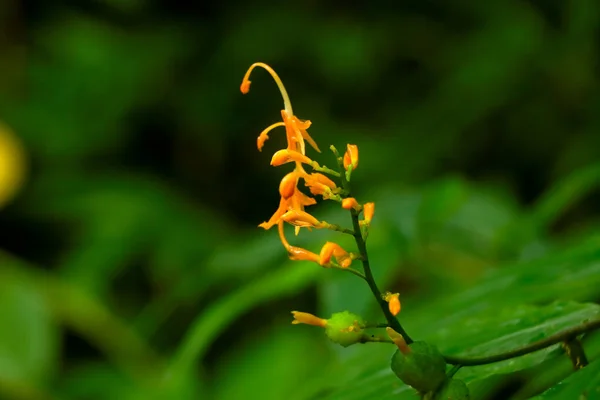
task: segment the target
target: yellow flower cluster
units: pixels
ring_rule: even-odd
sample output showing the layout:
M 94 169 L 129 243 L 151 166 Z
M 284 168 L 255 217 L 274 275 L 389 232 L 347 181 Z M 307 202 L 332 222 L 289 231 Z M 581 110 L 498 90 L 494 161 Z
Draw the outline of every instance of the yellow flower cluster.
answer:
M 313 196 L 320 195 L 324 199 L 342 200 L 339 194 L 341 190 L 330 178 L 319 172 L 308 173 L 303 166 L 308 165 L 317 170 L 320 166 L 306 155 L 306 142 L 319 153 L 319 147 L 306 130 L 312 125 L 309 120 L 302 120 L 295 116 L 286 90 L 279 77 L 271 67 L 263 63 L 255 63 L 248 70 L 245 75 L 240 88 L 242 93 L 248 93 L 251 82 L 249 78 L 254 68 L 260 67 L 268 71 L 277 84 L 284 100 L 284 108 L 281 112 L 282 122 L 274 123 L 261 132 L 257 140 L 258 151 L 262 151 L 264 144 L 269 138 L 268 134 L 277 127 L 285 127 L 287 143 L 286 148 L 275 152 L 271 160 L 271 166 L 280 166 L 287 163 L 294 163 L 295 167 L 293 171 L 285 175 L 279 185 L 280 200 L 279 207 L 268 221 L 261 223 L 260 228 L 269 229 L 277 224 L 280 238 L 291 259 L 312 261 L 324 266 L 331 266 L 331 261 L 333 257 L 339 266 L 344 267 L 350 266 L 354 256 L 346 251 L 336 243 L 328 242 L 323 246 L 319 254 L 289 244 L 284 234 L 284 222 L 295 226 L 295 233 L 298 234 L 300 228 L 332 228 L 326 221 L 320 221 L 305 211 L 305 207 L 316 204 L 316 199 L 305 194 L 298 188 L 298 182 L 302 179 Z M 356 145 L 348 145 L 348 149 L 343 159 L 345 168 L 356 168 L 358 164 L 358 149 Z M 356 203 L 355 207 L 361 207 Z

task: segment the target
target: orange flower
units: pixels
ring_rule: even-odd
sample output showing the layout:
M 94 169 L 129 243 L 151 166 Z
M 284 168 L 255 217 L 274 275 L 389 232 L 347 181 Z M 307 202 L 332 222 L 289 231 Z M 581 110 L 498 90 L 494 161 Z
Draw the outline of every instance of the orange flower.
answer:
M 318 317 L 309 313 L 302 312 L 296 311 L 292 311 L 294 318 L 291 324 L 306 324 L 321 327 L 327 327 L 327 320 Z
M 284 221 L 295 226 L 295 233 L 298 234 L 301 227 L 312 228 L 325 228 L 330 225 L 317 219 L 303 210 L 305 207 L 316 203 L 315 199 L 306 195 L 299 190 L 297 186 L 299 177 L 303 179 L 313 195 L 321 195 L 325 198 L 330 198 L 335 195 L 332 190 L 337 188 L 334 182 L 325 176 L 319 173 L 308 174 L 303 168 L 303 164 L 308 164 L 317 169 L 319 165 L 306 156 L 305 140 L 316 150 L 320 151 L 317 145 L 307 131 L 311 124 L 309 120 L 301 120 L 294 115 L 288 94 L 279 77 L 271 67 L 263 63 L 253 63 L 246 73 L 240 87 L 241 92 L 245 94 L 249 91 L 251 82 L 249 78 L 254 68 L 259 67 L 264 68 L 274 79 L 281 93 L 284 103 L 284 108 L 281 112 L 282 121 L 274 123 L 262 131 L 257 139 L 257 148 L 261 152 L 271 130 L 281 126 L 285 127 L 287 143 L 286 148 L 275 152 L 271 160 L 271 166 L 279 166 L 291 162 L 295 163 L 295 168 L 282 179 L 279 186 L 279 192 L 281 196 L 279 207 L 267 222 L 262 222 L 259 226 L 265 229 L 269 229 L 277 224 L 279 228 L 279 236 L 291 259 L 298 260 L 307 260 L 319 263 L 319 256 L 307 250 L 289 245 L 285 237 L 283 226 Z
M 399 293 L 394 293 L 386 292 L 386 293 L 382 295 L 383 299 L 388 303 L 389 310 L 392 315 L 396 316 L 401 310 L 401 304 L 399 300 Z
M 292 209 L 303 211 L 305 206 L 313 205 L 316 204 L 316 200 L 313 198 L 307 196 L 300 191 L 294 186 L 294 191 L 292 195 L 287 199 L 282 197 L 280 201 L 279 207 L 269 220 L 258 225 L 266 230 L 269 229 L 278 223 L 283 215 L 289 210 Z
M 284 110 L 281 111 L 283 122 L 278 122 L 266 128 L 259 136 L 257 140 L 257 146 L 260 151 L 268 137 L 268 133 L 273 129 L 280 126 L 285 126 L 288 145 L 287 150 L 300 152 L 303 156 L 305 153 L 305 139 L 316 151 L 320 152 L 318 146 L 310 136 L 307 131 L 312 122 L 301 120 L 294 115 L 291 103 L 285 87 L 279 77 L 271 67 L 266 64 L 258 62 L 251 65 L 247 71 L 240 87 L 241 92 L 245 94 L 249 92 L 251 82 L 249 79 L 251 73 L 255 67 L 260 67 L 265 69 L 273 78 L 278 86 L 284 101 Z
M 310 192 L 314 195 L 321 195 L 325 199 L 331 198 L 333 193 L 333 189 L 337 189 L 336 184 L 330 179 L 324 175 L 320 173 L 302 174 L 306 186 L 309 187 Z
M 350 266 L 352 261 L 352 258 L 349 253 L 344 250 L 341 246 L 335 243 L 331 242 L 327 242 L 322 248 L 319 257 L 319 263 L 321 266 L 325 266 L 330 263 L 332 255 L 334 256 L 337 262 L 341 267 L 346 268 Z
M 358 211 L 359 209 L 360 211 L 360 205 L 356 200 L 355 198 L 350 197 L 348 198 L 343 199 L 342 204 L 342 208 L 343 208 L 347 210 L 354 209 Z
M 354 170 L 357 168 L 359 160 L 358 147 L 355 145 L 347 144 L 347 150 L 343 158 L 343 164 L 345 169 L 348 170 L 349 166 L 352 165 L 352 169 Z
M 303 154 L 298 152 L 287 149 L 283 149 L 276 152 L 273 156 L 271 162 L 271 166 L 279 166 L 291 162 L 310 164 L 312 163 L 312 160 Z
M 283 215 L 281 217 L 282 220 L 291 224 L 298 227 L 308 227 L 321 228 L 326 226 L 326 224 L 318 220 L 313 216 L 303 211 L 293 209 L 288 211 Z
M 284 221 L 280 220 L 278 223 L 278 228 L 280 239 L 288 253 L 289 258 L 292 260 L 313 261 L 311 262 L 319 263 L 319 257 L 318 255 L 300 247 L 292 246 L 289 243 L 286 239 L 284 233 Z
M 375 204 L 371 202 L 369 203 L 365 203 L 363 207 L 364 213 L 364 223 L 368 225 L 369 224 L 370 224 L 372 219 L 374 215 L 375 208 Z
M 297 261 L 311 261 L 319 264 L 319 256 L 314 253 L 302 248 L 293 246 L 289 246 L 288 251 L 289 259 Z

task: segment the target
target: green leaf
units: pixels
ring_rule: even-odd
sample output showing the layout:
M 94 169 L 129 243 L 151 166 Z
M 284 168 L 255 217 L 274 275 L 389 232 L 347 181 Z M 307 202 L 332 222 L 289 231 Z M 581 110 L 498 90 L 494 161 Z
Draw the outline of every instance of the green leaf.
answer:
M 593 304 L 582 304 L 567 300 L 592 300 L 597 294 L 596 289 L 600 283 L 600 271 L 598 238 L 591 238 L 578 247 L 552 254 L 542 259 L 509 266 L 490 272 L 475 288 L 443 296 L 434 301 L 408 299 L 405 303 L 406 308 L 399 317 L 413 338 L 427 341 L 438 346 L 444 354 L 466 354 L 484 356 L 514 349 L 565 329 L 588 319 L 600 317 L 600 306 Z M 415 398 L 413 393 L 395 377 L 389 367 L 389 359 L 394 351 L 394 347 L 380 347 L 374 345 L 354 349 L 353 358 L 345 362 L 342 371 L 337 371 L 336 376 L 344 376 L 334 381 L 322 382 L 322 391 L 328 391 L 327 399 Z M 539 365 L 557 349 L 553 347 L 528 355 L 499 363 L 476 367 L 466 367 L 460 370 L 456 377 L 471 384 L 497 374 L 505 374 Z M 564 300 L 552 302 L 556 297 Z M 546 306 L 535 306 L 549 302 Z
M 54 322 L 45 303 L 45 299 L 28 280 L 4 270 L 0 270 L 0 327 L 0 381 L 26 382 L 30 385 L 39 385 L 49 381 L 53 376 L 55 372 L 54 366 L 57 361 L 58 339 L 59 339 L 57 327 Z
M 465 320 L 461 329 L 453 335 L 457 339 L 450 343 L 445 342 L 446 354 L 456 354 L 460 348 L 469 350 L 461 351 L 461 355 L 477 357 L 492 355 L 512 350 L 560 332 L 587 320 L 600 318 L 600 306 L 596 304 L 583 304 L 572 302 L 556 302 L 544 307 L 526 306 L 506 308 L 498 311 L 496 316 L 485 315 L 479 318 L 475 317 Z M 558 344 L 542 350 L 509 360 L 491 364 L 461 369 L 456 376 L 468 382 L 475 380 L 480 380 L 495 374 L 509 373 L 531 367 L 542 362 L 559 348 Z
M 563 381 L 532 399 L 539 400 L 586 399 L 593 399 L 600 398 L 600 360 L 596 360 L 585 367 L 579 370 L 571 375 Z

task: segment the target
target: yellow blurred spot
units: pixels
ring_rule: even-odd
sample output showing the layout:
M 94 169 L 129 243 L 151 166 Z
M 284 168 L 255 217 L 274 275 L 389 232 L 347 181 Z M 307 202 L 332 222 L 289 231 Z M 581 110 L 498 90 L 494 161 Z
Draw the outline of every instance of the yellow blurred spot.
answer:
M 14 196 L 23 184 L 26 167 L 25 153 L 21 143 L 9 127 L 0 122 L 0 207 L 6 205 Z

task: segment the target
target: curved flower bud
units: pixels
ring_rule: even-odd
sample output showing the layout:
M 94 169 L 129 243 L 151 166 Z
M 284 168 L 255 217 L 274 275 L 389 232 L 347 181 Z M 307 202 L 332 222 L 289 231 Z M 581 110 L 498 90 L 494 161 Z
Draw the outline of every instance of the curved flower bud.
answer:
M 311 164 L 312 160 L 306 156 L 301 153 L 287 149 L 283 149 L 276 152 L 273 156 L 271 162 L 271 166 L 279 166 L 289 162 L 298 162 L 307 164 Z
M 348 170 L 349 166 L 352 165 L 352 169 L 354 170 L 356 169 L 358 165 L 359 159 L 358 147 L 356 145 L 348 144 L 347 145 L 347 150 L 343 158 L 343 164 L 345 169 Z
M 294 318 L 291 324 L 304 324 L 316 326 L 326 328 L 328 320 L 320 318 L 312 314 L 303 312 L 295 311 L 291 311 Z

